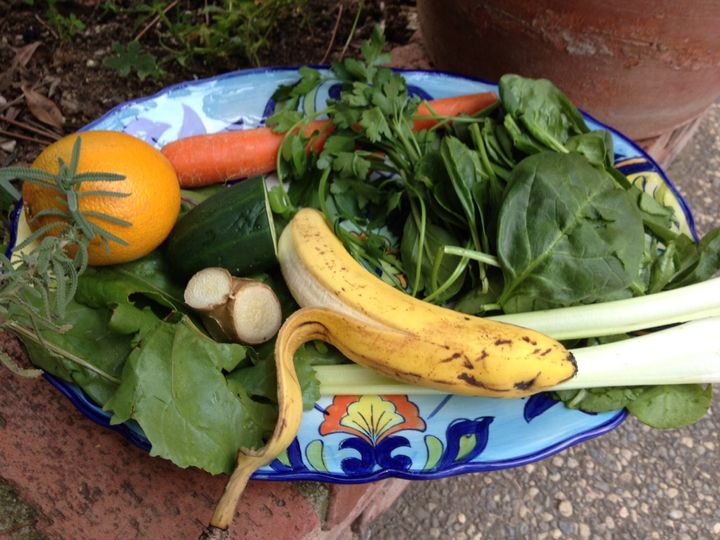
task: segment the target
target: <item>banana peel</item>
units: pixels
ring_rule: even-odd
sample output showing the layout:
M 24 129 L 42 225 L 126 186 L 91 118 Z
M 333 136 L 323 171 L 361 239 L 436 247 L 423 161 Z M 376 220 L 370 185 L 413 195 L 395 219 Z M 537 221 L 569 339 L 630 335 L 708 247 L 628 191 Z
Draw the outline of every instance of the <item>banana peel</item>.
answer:
M 279 417 L 273 434 L 261 450 L 240 450 L 236 467 L 217 506 L 204 538 L 219 538 L 230 525 L 240 496 L 253 472 L 270 462 L 290 444 L 298 432 L 303 412 L 301 391 L 293 363 L 295 353 L 302 344 L 315 340 L 322 340 L 336 347 L 352 361 L 398 380 L 450 393 L 503 398 L 515 398 L 536 393 L 572 378 L 578 370 L 573 355 L 559 342 L 541 333 L 521 327 L 468 315 L 421 301 L 393 288 L 370 273 L 348 253 L 320 212 L 312 209 L 301 209 L 280 236 L 278 254 L 283 276 L 289 289 L 301 308 L 285 321 L 277 336 L 275 348 L 278 388 Z

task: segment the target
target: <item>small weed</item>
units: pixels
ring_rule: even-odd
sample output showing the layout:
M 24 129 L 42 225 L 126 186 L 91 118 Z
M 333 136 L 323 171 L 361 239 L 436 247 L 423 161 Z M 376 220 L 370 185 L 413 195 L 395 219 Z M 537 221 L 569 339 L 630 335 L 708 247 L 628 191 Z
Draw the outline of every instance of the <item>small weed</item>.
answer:
M 67 16 L 60 13 L 57 9 L 54 2 L 49 2 L 49 6 L 47 16 L 49 26 L 54 29 L 62 41 L 68 41 L 86 28 L 86 24 L 73 13 L 69 13 Z
M 47 6 L 45 16 L 47 20 L 48 27 L 52 30 L 61 41 L 66 42 L 68 41 L 86 28 L 86 24 L 74 13 L 70 11 L 67 15 L 60 12 L 58 5 L 62 0 L 47 0 Z M 36 2 L 33 0 L 23 0 L 23 3 L 29 6 L 38 7 L 42 2 Z
M 301 8 L 308 0 L 227 0 L 216 2 L 205 2 L 203 6 L 195 9 L 183 9 L 178 6 L 169 11 L 167 2 L 155 0 L 134 6 L 131 10 L 136 14 L 137 29 L 153 21 L 157 22 L 156 35 L 168 53 L 168 57 L 184 66 L 196 61 L 208 63 L 236 58 L 249 61 L 257 66 L 259 62 L 258 53 L 268 44 L 267 37 L 281 18 Z
M 146 0 L 139 2 L 129 2 L 106 0 L 98 3 L 93 10 L 81 9 L 76 2 L 23 0 L 25 4 L 38 8 L 42 5 L 46 6 L 44 17 L 48 25 L 61 41 L 68 41 L 83 31 L 92 18 L 128 18 L 132 21 L 135 38 L 127 43 L 112 43 L 112 53 L 102 63 L 122 76 L 134 74 L 141 79 L 161 77 L 168 64 L 176 62 L 182 66 L 189 66 L 195 63 L 233 65 L 246 63 L 259 64 L 259 54 L 268 44 L 268 37 L 280 20 L 293 13 L 300 13 L 307 0 L 248 0 L 184 1 Z M 151 54 L 146 43 L 150 43 L 155 54 Z M 157 54 L 158 45 L 164 53 Z
M 104 58 L 102 64 L 114 70 L 120 75 L 124 77 L 134 72 L 141 81 L 147 78 L 156 79 L 161 78 L 164 72 L 158 65 L 156 59 L 152 54 L 146 53 L 142 53 L 140 45 L 137 41 L 133 41 L 125 46 L 117 42 L 112 43 L 112 49 L 115 54 Z

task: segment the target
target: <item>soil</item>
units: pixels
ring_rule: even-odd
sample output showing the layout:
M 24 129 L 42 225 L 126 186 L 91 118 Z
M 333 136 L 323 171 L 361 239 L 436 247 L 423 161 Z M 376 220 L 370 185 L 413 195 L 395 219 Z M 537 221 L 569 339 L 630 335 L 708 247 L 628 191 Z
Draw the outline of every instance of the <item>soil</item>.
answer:
M 0 0 L 0 141 L 0 166 L 30 163 L 42 148 L 62 135 L 72 133 L 115 106 L 128 100 L 154 93 L 171 84 L 254 66 L 249 59 L 239 56 L 214 59 L 211 63 L 197 60 L 184 67 L 171 60 L 163 65 L 165 73 L 162 77 L 141 79 L 134 73 L 124 77 L 103 64 L 103 59 L 112 53 L 112 42 L 130 43 L 145 27 L 138 29 L 137 18 L 122 9 L 115 13 L 102 8 L 109 3 L 90 0 L 54 3 L 65 17 L 76 16 L 85 26 L 71 38 L 61 36 L 46 20 L 47 6 L 46 2 L 10 1 Z M 361 42 L 368 37 L 375 23 L 383 26 L 389 50 L 407 44 L 414 33 L 415 2 L 406 0 L 306 0 L 305 5 L 279 19 L 258 56 L 259 65 L 295 65 L 327 63 L 342 56 L 357 56 Z M 140 40 L 143 51 L 152 53 L 161 61 L 168 59 L 160 41 L 164 35 L 163 23 L 148 25 Z M 197 13 L 206 2 L 174 2 L 174 9 L 183 9 Z M 116 7 L 127 8 L 132 2 L 115 2 Z M 359 14 L 354 32 L 352 27 L 359 9 Z

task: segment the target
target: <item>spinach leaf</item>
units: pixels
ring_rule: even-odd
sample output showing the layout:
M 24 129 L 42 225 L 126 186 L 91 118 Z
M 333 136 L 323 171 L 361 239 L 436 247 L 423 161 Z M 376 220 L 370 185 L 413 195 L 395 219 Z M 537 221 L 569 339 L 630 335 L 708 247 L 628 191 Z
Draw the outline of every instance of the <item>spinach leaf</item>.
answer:
M 455 137 L 447 136 L 441 143 L 440 153 L 448 175 L 467 222 L 467 228 L 473 240 L 474 247 L 477 251 L 487 249 L 486 245 L 481 244 L 478 233 L 482 228 L 483 210 L 488 201 L 481 200 L 484 192 L 483 186 L 489 179 L 482 170 L 478 155 L 469 148 L 461 141 Z M 476 213 L 476 206 L 480 211 Z M 481 219 L 478 223 L 478 214 Z
M 568 139 L 566 147 L 569 151 L 579 153 L 585 156 L 590 163 L 601 169 L 611 169 L 614 165 L 614 156 L 612 136 L 607 130 L 596 130 L 590 132 L 572 136 Z
M 497 269 L 492 267 L 487 269 L 488 283 L 487 287 L 481 286 L 476 286 L 460 296 L 457 302 L 453 307 L 454 310 L 473 315 L 482 315 L 490 311 L 498 310 L 499 306 L 497 302 L 502 290 L 502 281 L 501 277 L 495 276 Z
M 704 235 L 699 245 L 692 244 L 693 249 L 692 254 L 688 254 L 685 249 L 683 260 L 685 266 L 679 274 L 670 284 L 668 288 L 675 288 L 693 284 L 709 279 L 720 270 L 720 227 Z M 691 242 L 689 238 L 686 242 Z
M 513 116 L 506 114 L 503 119 L 503 126 L 509 136 L 510 137 L 515 148 L 524 154 L 530 155 L 541 152 L 546 150 L 547 148 L 536 140 L 522 129 Z
M 504 170 L 509 170 L 517 163 L 513 157 L 513 152 L 512 141 L 505 127 L 493 118 L 483 118 L 481 124 L 481 128 L 482 138 L 487 150 L 488 156 L 496 167 L 500 167 Z
M 631 184 L 627 188 L 628 193 L 634 198 L 643 220 L 644 225 L 649 232 L 655 237 L 665 242 L 672 241 L 680 235 L 673 230 L 673 223 L 676 218 L 672 209 L 664 205 L 658 201 L 651 195 L 641 189 L 635 184 Z M 618 171 L 614 170 L 616 179 L 623 174 Z
M 652 427 L 665 429 L 682 427 L 697 422 L 707 413 L 712 401 L 712 387 L 695 384 L 679 384 L 675 385 L 641 386 L 637 387 L 615 387 L 557 391 L 553 393 L 553 397 L 562 401 L 567 407 L 593 413 L 601 413 L 625 408 L 640 421 Z
M 507 74 L 502 76 L 499 82 L 499 93 L 502 104 L 507 114 L 514 118 L 517 123 L 525 127 L 533 139 L 548 148 L 558 152 L 567 152 L 565 145 L 571 135 L 587 133 L 589 129 L 580 113 L 565 95 L 551 82 L 545 79 L 531 79 L 512 74 Z
M 705 416 L 710 407 L 712 399 L 712 385 L 705 386 L 698 384 L 680 384 L 678 385 L 664 385 L 648 387 L 636 398 L 627 405 L 628 410 L 642 422 L 652 427 L 664 429 L 681 427 L 695 423 Z
M 456 195 L 439 149 L 432 149 L 423 154 L 416 166 L 415 175 L 427 188 L 427 194 L 424 198 L 431 212 L 435 217 L 437 222 L 444 223 L 462 230 L 468 226 Z
M 499 216 L 498 253 L 505 279 L 505 287 L 499 300 L 506 312 L 513 312 L 596 302 L 615 297 L 630 285 L 638 274 L 644 246 L 644 232 L 641 218 L 635 204 L 625 191 L 617 188 L 609 176 L 595 168 L 581 155 L 544 152 L 526 158 L 514 169 Z
M 609 387 L 607 388 L 595 388 L 576 390 L 568 390 L 558 391 L 554 393 L 555 398 L 561 400 L 568 408 L 577 409 L 592 413 L 599 413 L 608 412 L 624 408 L 635 399 L 644 391 L 645 387 Z

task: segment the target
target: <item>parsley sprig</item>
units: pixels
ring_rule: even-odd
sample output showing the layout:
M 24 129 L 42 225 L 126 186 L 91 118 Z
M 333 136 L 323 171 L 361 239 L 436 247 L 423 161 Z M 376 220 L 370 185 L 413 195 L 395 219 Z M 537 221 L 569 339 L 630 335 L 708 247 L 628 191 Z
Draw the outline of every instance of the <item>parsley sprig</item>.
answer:
M 404 77 L 384 65 L 390 61 L 382 31 L 376 26 L 370 39 L 362 45 L 362 59 L 349 58 L 333 63 L 328 74 L 306 66 L 299 70 L 300 79 L 293 84 L 280 87 L 273 96 L 276 102 L 276 113 L 266 122 L 277 131 L 286 133 L 278 157 L 277 171 L 279 179 L 289 185 L 288 194 L 280 186 L 274 189 L 271 196 L 274 212 L 289 218 L 299 206 L 319 207 L 334 226 L 336 233 L 355 257 L 393 286 L 409 291 L 416 295 L 420 292 L 423 257 L 418 257 L 409 273 L 405 268 L 397 248 L 400 224 L 394 223 L 400 210 L 408 209 L 418 231 L 418 248 L 423 254 L 430 211 L 427 206 L 434 184 L 428 171 L 428 150 L 439 147 L 436 131 L 413 132 L 414 115 L 423 100 L 410 96 Z M 300 128 L 320 116 L 328 117 L 335 128 L 319 153 L 305 152 L 313 136 Z M 324 109 L 316 110 L 315 102 L 318 89 L 325 83 L 340 84 L 341 91 L 339 99 L 329 99 Z M 439 297 L 450 285 L 439 279 L 437 267 L 431 278 L 440 290 L 435 296 Z M 462 271 L 451 273 L 452 280 L 460 279 L 468 260 L 457 262 Z

